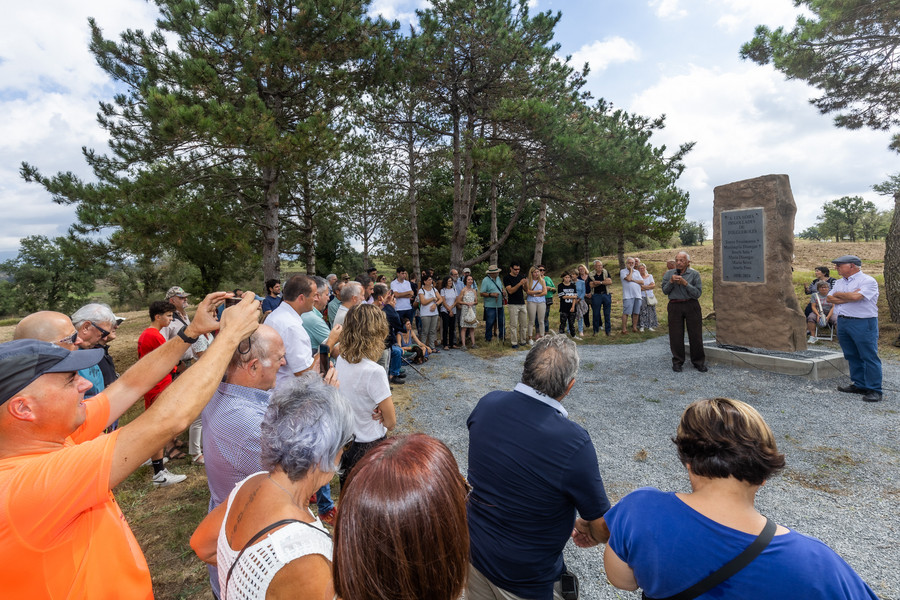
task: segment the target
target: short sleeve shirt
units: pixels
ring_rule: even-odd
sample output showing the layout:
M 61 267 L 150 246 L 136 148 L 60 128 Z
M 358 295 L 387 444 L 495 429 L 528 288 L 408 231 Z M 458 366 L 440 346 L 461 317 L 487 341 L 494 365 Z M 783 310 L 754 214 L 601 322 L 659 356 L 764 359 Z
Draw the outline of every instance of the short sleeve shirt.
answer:
M 149 327 L 143 331 L 138 340 L 138 357 L 142 358 L 157 348 L 165 344 L 166 340 L 163 336 L 160 331 L 153 327 Z M 173 369 L 172 373 L 169 373 L 147 392 L 145 394 L 145 398 L 148 402 L 152 402 L 172 381 L 172 374 L 176 371 Z
M 310 339 L 311 348 L 318 349 L 319 345 L 325 342 L 330 334 L 331 330 L 320 312 L 314 307 L 312 311 L 305 313 L 301 316 L 304 327 Z
M 832 289 L 832 293 L 847 292 L 859 292 L 864 297 L 859 301 L 836 304 L 834 314 L 840 316 L 862 318 L 871 318 L 879 316 L 877 304 L 879 296 L 879 288 L 876 280 L 860 271 L 847 278 L 838 279 Z
M 565 313 L 571 312 L 574 306 L 575 300 L 574 298 L 565 298 L 562 296 L 577 296 L 576 287 L 575 283 L 571 282 L 569 284 L 561 283 L 558 286 L 558 294 L 560 298 L 560 312 Z
M 392 396 L 386 371 L 382 366 L 364 357 L 359 363 L 351 363 L 339 356 L 335 365 L 341 393 L 349 400 L 353 415 L 353 430 L 357 441 L 362 443 L 374 441 L 386 435 L 387 429 L 378 421 L 372 419 L 373 410 L 383 401 Z
M 286 365 L 282 365 L 277 373 L 276 384 L 293 377 L 295 373 L 306 370 L 312 365 L 313 361 L 311 342 L 300 316 L 288 302 L 283 302 L 266 318 L 266 324 L 274 328 L 281 337 L 286 349 Z
M 641 282 L 643 281 L 639 272 L 635 269 L 632 270 L 631 275 L 632 281 L 626 281 L 625 278 L 629 273 L 628 269 L 626 267 L 620 271 L 620 277 L 622 282 L 623 292 L 623 299 L 636 299 L 641 298 Z
M 500 277 L 492 278 L 490 276 L 486 276 L 481 283 L 481 293 L 497 293 L 498 297 L 483 297 L 483 306 L 486 308 L 502 308 L 503 304 L 503 283 Z
M 119 430 L 107 435 L 100 435 L 109 417 L 109 401 L 103 393 L 85 402 L 86 422 L 57 450 L 0 459 L 0 587 L 4 598 L 48 599 L 53 598 L 85 598 L 96 599 L 131 598 L 149 599 L 153 597 L 149 570 L 144 556 L 109 487 L 112 459 Z
M 508 300 L 509 304 L 521 305 L 525 303 L 525 295 L 524 286 L 512 293 L 508 293 Z M 526 277 L 520 274 L 513 276 L 514 275 L 507 274 L 503 279 L 503 283 L 504 287 L 516 285 Z
M 625 497 L 604 516 L 610 531 L 609 546 L 634 572 L 637 582 L 647 595 L 654 598 L 665 598 L 685 590 L 719 568 L 730 558 L 739 555 L 757 536 L 721 525 L 691 508 L 675 495 L 650 488 L 639 488 Z M 698 600 L 730 599 L 741 600 L 771 599 L 776 600 L 851 600 L 876 599 L 875 594 L 837 554 L 820 541 L 791 530 L 787 534 L 775 536 L 766 548 L 748 565 L 708 593 L 698 596 Z
M 391 282 L 390 287 L 392 291 L 396 293 L 398 292 L 403 293 L 412 291 L 412 287 L 408 279 L 401 282 L 396 279 Z M 396 298 L 396 311 L 404 311 L 412 309 L 412 298 Z

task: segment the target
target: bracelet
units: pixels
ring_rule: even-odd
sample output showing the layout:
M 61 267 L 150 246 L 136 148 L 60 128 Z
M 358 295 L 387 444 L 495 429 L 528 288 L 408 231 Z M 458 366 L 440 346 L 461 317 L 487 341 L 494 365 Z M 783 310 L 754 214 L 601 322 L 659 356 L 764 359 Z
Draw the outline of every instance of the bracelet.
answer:
M 197 337 L 192 338 L 188 336 L 185 332 L 188 325 L 184 325 L 177 333 L 177 336 L 187 343 L 192 345 L 198 341 Z

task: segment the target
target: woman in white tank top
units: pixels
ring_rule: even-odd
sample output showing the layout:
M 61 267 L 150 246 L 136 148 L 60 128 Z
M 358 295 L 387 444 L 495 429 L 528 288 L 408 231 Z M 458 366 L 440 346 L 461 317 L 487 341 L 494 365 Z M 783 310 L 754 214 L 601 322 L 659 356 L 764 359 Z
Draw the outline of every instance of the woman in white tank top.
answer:
M 225 502 L 212 511 L 198 527 L 191 539 L 191 546 L 202 560 L 218 567 L 221 599 L 263 599 L 288 594 L 298 598 L 331 600 L 335 597 L 331 571 L 332 542 L 330 534 L 308 508 L 309 497 L 333 478 L 344 447 L 352 441 L 352 418 L 349 405 L 337 389 L 324 383 L 318 374 L 310 373 L 285 382 L 273 394 L 262 424 L 261 465 L 267 470 L 251 475 L 238 484 Z

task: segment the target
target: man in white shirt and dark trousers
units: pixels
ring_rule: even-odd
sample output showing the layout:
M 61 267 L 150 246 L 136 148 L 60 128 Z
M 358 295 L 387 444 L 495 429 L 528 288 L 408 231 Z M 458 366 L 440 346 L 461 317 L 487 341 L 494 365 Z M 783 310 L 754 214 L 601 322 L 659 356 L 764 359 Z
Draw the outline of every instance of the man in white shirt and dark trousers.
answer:
M 882 400 L 882 365 L 877 353 L 877 344 L 879 335 L 877 302 L 879 297 L 878 285 L 875 279 L 861 272 L 861 259 L 854 255 L 844 255 L 832 261 L 841 277 L 834 285 L 827 301 L 833 304 L 838 323 L 837 330 L 840 346 L 849 364 L 851 381 L 850 385 L 837 387 L 840 392 L 863 394 L 863 401 L 876 402 Z

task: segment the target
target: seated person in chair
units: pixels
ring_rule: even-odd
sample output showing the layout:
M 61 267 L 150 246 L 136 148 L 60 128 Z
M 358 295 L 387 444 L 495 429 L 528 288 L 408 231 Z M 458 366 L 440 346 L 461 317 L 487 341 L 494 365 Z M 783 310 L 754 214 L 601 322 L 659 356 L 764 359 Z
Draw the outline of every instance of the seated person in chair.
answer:
M 807 318 L 807 324 L 808 332 L 810 337 L 807 343 L 814 343 L 818 341 L 816 335 L 816 327 L 836 326 L 836 317 L 834 314 L 834 306 L 826 300 L 830 292 L 830 287 L 827 281 L 820 281 L 817 286 L 818 291 L 812 295 L 811 302 L 811 311 Z

